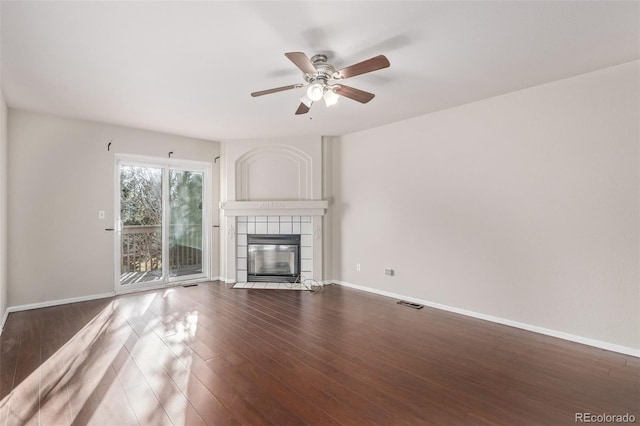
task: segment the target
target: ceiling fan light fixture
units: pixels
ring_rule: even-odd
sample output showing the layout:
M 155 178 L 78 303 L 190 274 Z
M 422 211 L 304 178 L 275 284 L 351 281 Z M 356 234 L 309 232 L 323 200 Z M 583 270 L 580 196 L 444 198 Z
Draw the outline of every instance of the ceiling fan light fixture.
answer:
M 310 108 L 313 103 L 313 102 L 308 96 L 305 91 L 305 94 L 300 98 L 300 102 L 302 103 L 309 108 Z
M 326 106 L 329 107 L 335 105 L 340 97 L 337 93 L 336 94 L 330 86 L 326 92 L 325 92 L 323 96 Z
M 320 83 L 314 83 L 309 86 L 307 90 L 307 94 L 308 98 L 312 101 L 318 101 L 323 98 L 323 97 L 325 90 L 324 85 Z

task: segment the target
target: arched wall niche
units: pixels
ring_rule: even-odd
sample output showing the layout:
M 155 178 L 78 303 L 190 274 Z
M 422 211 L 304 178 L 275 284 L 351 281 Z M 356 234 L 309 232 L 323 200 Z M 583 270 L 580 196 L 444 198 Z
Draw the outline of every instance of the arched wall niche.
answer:
M 286 145 L 270 145 L 252 149 L 241 156 L 235 161 L 236 179 L 236 201 L 262 201 L 273 200 L 284 201 L 311 200 L 313 196 L 312 191 L 312 158 L 306 153 L 294 147 Z

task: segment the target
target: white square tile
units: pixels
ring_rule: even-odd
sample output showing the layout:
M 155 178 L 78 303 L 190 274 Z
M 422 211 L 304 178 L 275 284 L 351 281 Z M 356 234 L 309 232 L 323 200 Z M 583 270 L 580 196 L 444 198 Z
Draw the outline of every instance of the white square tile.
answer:
M 280 225 L 280 234 L 292 234 L 292 223 L 290 222 L 281 222 Z
M 247 280 L 247 272 L 245 271 L 238 271 L 237 274 L 237 281 L 240 282 L 246 282 Z
M 267 234 L 267 224 L 266 222 L 262 223 L 260 222 L 256 222 L 255 227 L 256 225 L 255 233 L 258 234 Z
M 280 222 L 279 217 L 280 216 L 268 216 L 267 221 L 270 223 L 278 223 Z
M 247 234 L 247 225 L 249 225 L 245 222 L 238 222 L 237 227 L 237 233 L 240 234 Z
M 253 288 L 256 289 L 264 289 L 266 287 L 267 283 L 263 282 L 255 282 Z
M 311 221 L 311 216 L 301 216 L 301 222 L 306 223 L 310 223 Z
M 240 272 L 240 270 L 246 271 L 247 269 L 247 259 L 238 257 L 237 260 L 237 268 Z
M 268 289 L 277 289 L 279 288 L 279 284 L 277 283 L 266 283 L 265 288 Z
M 267 216 L 256 216 L 256 222 L 267 222 Z
M 293 222 L 292 225 L 292 233 L 295 234 L 300 234 L 301 228 L 301 224 L 298 222 Z
M 247 222 L 247 216 L 239 216 L 238 215 L 237 220 L 238 223 L 243 222 Z
M 305 234 L 301 235 L 301 246 L 304 247 L 312 247 L 312 236 L 310 235 L 303 235 Z
M 292 220 L 292 216 L 280 216 L 280 220 L 281 224 L 283 222 L 291 222 Z
M 247 244 L 247 235 L 245 234 L 238 234 L 237 237 L 237 245 L 240 246 L 246 246 Z
M 301 270 L 303 271 L 303 275 L 305 275 L 305 278 L 310 278 L 308 272 L 311 271 L 312 265 L 312 261 L 309 259 L 301 259 Z M 306 274 L 304 273 L 307 272 Z
M 247 223 L 247 234 L 255 234 L 256 232 L 255 233 L 256 226 L 255 222 L 251 223 Z
M 300 253 L 301 259 L 308 259 L 308 260 L 312 259 L 312 248 L 310 247 L 301 247 L 301 249 Z
M 237 257 L 240 258 L 246 258 L 247 256 L 247 246 L 238 246 L 237 249 Z
M 268 234 L 279 234 L 280 224 L 278 223 L 268 223 Z
M 300 216 L 292 216 L 292 222 L 300 222 Z
M 311 223 L 301 223 L 301 232 L 299 232 L 303 235 L 311 235 L 312 233 L 312 228 Z
M 254 216 L 248 216 L 247 218 L 247 222 L 250 223 L 255 223 L 256 219 L 256 217 Z

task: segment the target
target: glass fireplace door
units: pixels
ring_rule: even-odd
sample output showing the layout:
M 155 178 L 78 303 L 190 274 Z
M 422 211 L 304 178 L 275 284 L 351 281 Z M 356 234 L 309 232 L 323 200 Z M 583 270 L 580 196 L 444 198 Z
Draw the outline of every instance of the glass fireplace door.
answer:
M 297 278 L 300 272 L 300 235 L 248 235 L 248 253 L 247 276 L 249 282 L 294 282 Z

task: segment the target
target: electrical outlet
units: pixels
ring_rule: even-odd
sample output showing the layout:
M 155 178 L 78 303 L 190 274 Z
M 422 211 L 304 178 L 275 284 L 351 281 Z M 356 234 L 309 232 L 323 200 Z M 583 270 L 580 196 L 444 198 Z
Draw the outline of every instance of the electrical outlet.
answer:
M 98 213 L 98 219 L 105 219 L 105 211 L 101 210 Z
M 388 267 L 384 269 L 385 275 L 392 276 L 394 276 L 394 270 L 391 268 Z
M 359 272 L 361 271 L 361 264 L 357 263 L 356 266 L 356 271 Z

